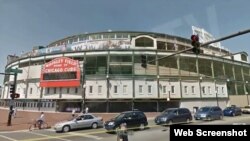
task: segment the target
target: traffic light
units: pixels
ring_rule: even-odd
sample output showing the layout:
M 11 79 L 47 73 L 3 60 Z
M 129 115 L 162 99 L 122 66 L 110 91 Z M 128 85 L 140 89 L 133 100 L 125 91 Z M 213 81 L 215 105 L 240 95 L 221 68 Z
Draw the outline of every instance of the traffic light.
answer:
M 11 98 L 13 99 L 21 97 L 20 96 L 20 94 L 16 93 L 15 94 L 11 94 Z
M 19 98 L 20 96 L 20 94 L 15 93 L 15 86 L 16 85 L 12 84 L 10 86 L 10 95 L 11 99 Z
M 191 38 L 191 43 L 193 47 L 192 51 L 196 54 L 200 54 L 200 47 L 199 36 L 197 35 L 192 35 Z
M 147 56 L 145 55 L 141 55 L 141 65 L 143 68 L 147 68 Z
M 16 85 L 12 84 L 10 86 L 10 94 L 14 94 L 15 92 L 15 86 Z

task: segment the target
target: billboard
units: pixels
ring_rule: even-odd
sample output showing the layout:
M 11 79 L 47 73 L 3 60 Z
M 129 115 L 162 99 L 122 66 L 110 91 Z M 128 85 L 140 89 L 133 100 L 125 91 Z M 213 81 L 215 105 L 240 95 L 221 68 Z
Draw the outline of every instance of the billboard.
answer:
M 74 60 L 66 57 L 62 57 L 51 60 L 50 62 L 45 63 L 43 67 L 41 72 L 40 83 L 40 87 L 76 87 L 80 86 L 80 69 L 79 62 L 78 60 Z

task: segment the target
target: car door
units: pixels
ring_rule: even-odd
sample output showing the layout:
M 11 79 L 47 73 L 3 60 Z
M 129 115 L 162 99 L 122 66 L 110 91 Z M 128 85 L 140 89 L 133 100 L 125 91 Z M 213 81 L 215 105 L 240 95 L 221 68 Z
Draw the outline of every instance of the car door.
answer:
M 133 112 L 132 117 L 132 127 L 139 127 L 140 125 L 143 121 L 141 120 L 143 120 L 139 113 L 140 112 Z
M 88 127 L 88 120 L 85 120 L 85 116 L 87 115 L 83 115 L 82 117 L 81 115 L 81 120 L 78 120 L 77 123 L 77 128 L 83 128 Z
M 85 115 L 84 118 L 84 123 L 83 127 L 86 128 L 87 127 L 91 127 L 93 122 L 94 122 L 94 117 L 91 115 Z
M 175 109 L 171 115 L 171 118 L 174 123 L 179 123 L 181 121 L 181 117 L 179 115 L 179 111 L 177 108 L 176 111 Z
M 219 107 L 214 107 L 213 110 L 215 119 L 219 119 L 221 115 L 221 111 Z
M 134 123 L 133 117 L 133 113 L 132 112 L 130 113 L 126 113 L 121 122 L 121 123 L 125 122 L 126 123 L 128 128 L 133 127 Z
M 73 124 L 74 129 L 78 128 L 76 129 L 81 128 L 82 128 L 82 125 L 84 121 L 84 116 L 80 116 L 76 118 Z

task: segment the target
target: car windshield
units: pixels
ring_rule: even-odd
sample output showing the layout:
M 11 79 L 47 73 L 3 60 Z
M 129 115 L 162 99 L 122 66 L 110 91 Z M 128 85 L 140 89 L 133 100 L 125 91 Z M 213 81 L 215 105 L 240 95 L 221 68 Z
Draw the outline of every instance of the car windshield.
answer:
M 163 111 L 162 114 L 167 114 L 171 113 L 175 111 L 175 109 L 167 109 Z
M 202 108 L 201 108 L 197 111 L 200 112 L 208 112 L 210 109 L 210 107 L 204 107 Z
M 234 107 L 229 107 L 225 108 L 225 110 L 232 110 L 236 108 Z
M 115 120 L 119 120 L 123 118 L 125 115 L 124 113 L 120 114 L 115 117 Z

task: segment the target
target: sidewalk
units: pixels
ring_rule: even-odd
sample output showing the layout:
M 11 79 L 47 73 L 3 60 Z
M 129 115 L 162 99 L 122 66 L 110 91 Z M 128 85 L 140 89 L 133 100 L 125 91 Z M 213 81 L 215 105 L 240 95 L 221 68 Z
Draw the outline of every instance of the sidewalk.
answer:
M 40 112 L 34 111 L 26 111 L 18 110 L 16 116 L 16 118 L 12 118 L 12 124 L 11 126 L 7 126 L 8 117 L 9 111 L 9 109 L 4 108 L 0 108 L 0 132 L 3 131 L 7 131 L 24 130 L 28 130 L 29 126 L 32 121 L 36 119 L 40 116 Z M 49 126 L 53 126 L 58 122 L 70 119 L 71 117 L 71 113 L 61 112 L 44 112 L 45 114 L 45 119 Z M 113 117 L 119 113 L 92 113 L 96 116 L 98 116 L 102 117 L 104 121 L 111 119 Z M 159 113 L 155 112 L 151 112 L 153 113 L 145 113 L 148 119 L 153 119 Z

